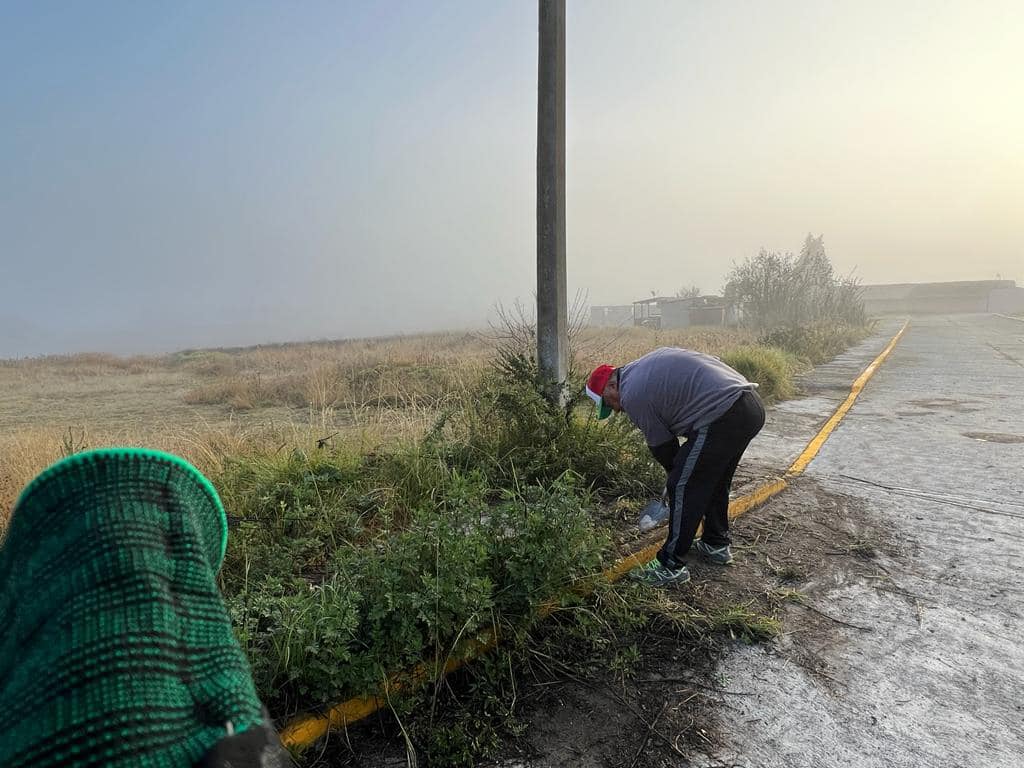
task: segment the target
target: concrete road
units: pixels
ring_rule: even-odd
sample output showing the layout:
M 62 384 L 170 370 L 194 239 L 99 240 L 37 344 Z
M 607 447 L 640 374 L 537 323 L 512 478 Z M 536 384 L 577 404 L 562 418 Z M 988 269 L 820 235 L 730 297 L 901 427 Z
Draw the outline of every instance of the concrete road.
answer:
M 889 540 L 878 560 L 881 579 L 841 579 L 815 592 L 814 600 L 861 630 L 842 627 L 827 648 L 817 649 L 830 671 L 824 677 L 791 662 L 785 646 L 801 640 L 786 636 L 775 646 L 738 648 L 722 662 L 719 672 L 728 688 L 754 693 L 730 699 L 723 720 L 723 747 L 698 764 L 713 766 L 872 766 L 1012 768 L 1024 767 L 1024 321 L 988 316 L 914 317 L 910 329 L 805 474 L 824 489 L 865 507 Z

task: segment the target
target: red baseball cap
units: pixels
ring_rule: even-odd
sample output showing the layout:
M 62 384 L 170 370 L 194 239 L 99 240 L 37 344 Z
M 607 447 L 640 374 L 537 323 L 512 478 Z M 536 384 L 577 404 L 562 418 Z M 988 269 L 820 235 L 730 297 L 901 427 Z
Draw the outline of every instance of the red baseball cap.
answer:
M 612 412 L 612 408 L 603 401 L 603 393 L 608 381 L 616 369 L 612 366 L 604 364 L 599 366 L 591 373 L 586 386 L 586 394 L 597 404 L 597 419 L 604 419 L 610 416 Z

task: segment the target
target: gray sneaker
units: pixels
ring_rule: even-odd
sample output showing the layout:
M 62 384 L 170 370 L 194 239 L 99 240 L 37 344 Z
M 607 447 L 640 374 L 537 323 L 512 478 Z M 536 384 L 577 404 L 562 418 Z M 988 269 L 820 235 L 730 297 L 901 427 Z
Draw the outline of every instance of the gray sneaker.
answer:
M 721 565 L 727 565 L 733 561 L 733 557 L 729 545 L 725 545 L 720 547 L 713 547 L 700 540 L 695 540 L 692 546 L 692 549 L 712 562 Z
M 649 586 L 666 586 L 674 584 L 684 584 L 690 580 L 690 573 L 684 565 L 677 569 L 671 569 L 661 564 L 659 559 L 655 558 L 650 561 L 636 568 L 630 573 L 630 577 L 634 580 Z

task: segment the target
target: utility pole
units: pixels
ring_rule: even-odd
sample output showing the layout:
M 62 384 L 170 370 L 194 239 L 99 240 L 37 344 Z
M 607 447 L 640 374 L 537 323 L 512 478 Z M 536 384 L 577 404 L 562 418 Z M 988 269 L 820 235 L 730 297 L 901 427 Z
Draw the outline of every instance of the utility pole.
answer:
M 562 405 L 567 401 L 566 383 L 568 362 L 566 263 L 565 176 L 565 32 L 566 0 L 539 0 L 538 115 L 537 164 L 537 334 L 539 371 L 545 390 L 552 401 Z

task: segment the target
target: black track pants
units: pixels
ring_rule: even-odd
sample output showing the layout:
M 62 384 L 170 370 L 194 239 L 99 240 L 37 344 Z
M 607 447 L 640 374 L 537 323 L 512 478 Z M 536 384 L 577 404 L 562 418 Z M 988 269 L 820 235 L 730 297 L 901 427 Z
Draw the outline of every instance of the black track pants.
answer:
M 724 415 L 710 425 L 688 434 L 676 457 L 667 484 L 671 511 L 667 541 L 657 555 L 661 563 L 671 568 L 679 568 L 692 543 L 698 525 L 704 521 L 702 540 L 709 545 L 717 547 L 729 544 L 728 527 L 729 492 L 734 474 L 741 457 L 751 440 L 765 424 L 765 413 L 760 399 L 754 391 L 742 394 Z

